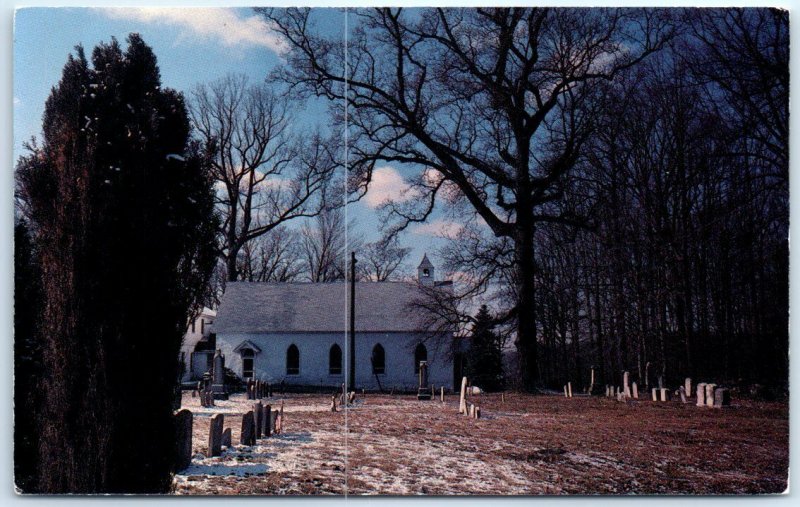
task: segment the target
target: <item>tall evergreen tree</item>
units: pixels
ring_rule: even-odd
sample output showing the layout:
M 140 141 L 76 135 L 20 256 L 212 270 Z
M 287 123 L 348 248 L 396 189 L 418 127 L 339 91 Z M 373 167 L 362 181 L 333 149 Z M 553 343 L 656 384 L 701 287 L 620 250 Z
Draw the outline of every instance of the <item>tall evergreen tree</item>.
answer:
M 60 81 L 47 100 L 43 121 L 43 143 L 20 160 L 17 168 L 22 209 L 32 223 L 41 266 L 44 306 L 41 316 L 45 392 L 48 400 L 40 417 L 41 437 L 39 448 L 40 486 L 41 492 L 123 492 L 136 493 L 169 491 L 174 464 L 172 404 L 178 376 L 178 354 L 186 325 L 206 289 L 215 258 L 213 196 L 207 161 L 190 141 L 190 129 L 183 97 L 171 89 L 162 89 L 155 55 L 137 34 L 130 35 L 126 51 L 115 41 L 95 47 L 90 64 L 80 46 L 68 59 Z
M 493 331 L 494 324 L 493 319 L 486 305 L 482 305 L 477 313 L 471 336 L 467 359 L 468 372 L 472 383 L 487 391 L 493 391 L 502 390 L 504 386 L 501 343 L 499 338 Z
M 14 229 L 14 325 L 15 329 L 14 352 L 14 405 L 15 409 L 14 440 L 14 469 L 15 483 L 22 491 L 36 491 L 38 434 L 35 417 L 42 401 L 37 388 L 38 380 L 42 374 L 41 353 L 37 322 L 41 307 L 41 288 L 39 280 L 39 268 L 35 255 L 29 229 L 24 220 L 19 220 Z

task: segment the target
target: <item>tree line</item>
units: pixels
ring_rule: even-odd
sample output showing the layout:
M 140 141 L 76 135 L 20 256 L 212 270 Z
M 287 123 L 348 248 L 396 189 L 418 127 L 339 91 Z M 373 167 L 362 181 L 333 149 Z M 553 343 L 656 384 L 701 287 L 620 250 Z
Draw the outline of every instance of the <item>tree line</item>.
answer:
M 347 44 L 316 31 L 312 9 L 257 9 L 288 41 L 287 63 L 276 75 L 296 90 L 348 105 L 349 151 L 348 191 L 355 199 L 369 191 L 376 163 L 390 163 L 405 170 L 419 198 L 391 205 L 386 218 L 391 237 L 443 208 L 464 227 L 442 253 L 449 271 L 460 273 L 466 284 L 452 299 L 483 297 L 492 302 L 494 324 L 515 343 L 516 367 L 506 373 L 513 384 L 529 391 L 571 380 L 580 386 L 594 366 L 600 382 L 615 383 L 625 370 L 645 384 L 662 375 L 671 381 L 687 376 L 702 376 L 727 381 L 787 381 L 788 360 L 788 13 L 778 9 L 389 9 L 351 10 Z M 464 312 L 454 320 L 470 327 L 476 318 Z M 443 307 L 468 308 L 450 300 Z M 345 128 L 343 118 L 333 117 L 336 125 Z

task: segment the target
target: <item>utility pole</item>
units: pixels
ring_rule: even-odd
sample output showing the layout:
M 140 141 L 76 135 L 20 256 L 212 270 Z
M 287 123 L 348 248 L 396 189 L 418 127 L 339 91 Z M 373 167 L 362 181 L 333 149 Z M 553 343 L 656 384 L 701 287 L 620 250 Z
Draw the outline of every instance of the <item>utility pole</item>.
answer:
M 349 383 L 348 392 L 355 391 L 356 388 L 355 383 L 355 311 L 355 281 L 356 283 L 355 270 L 356 260 L 354 252 L 351 252 L 350 275 L 350 292 L 349 325 Z

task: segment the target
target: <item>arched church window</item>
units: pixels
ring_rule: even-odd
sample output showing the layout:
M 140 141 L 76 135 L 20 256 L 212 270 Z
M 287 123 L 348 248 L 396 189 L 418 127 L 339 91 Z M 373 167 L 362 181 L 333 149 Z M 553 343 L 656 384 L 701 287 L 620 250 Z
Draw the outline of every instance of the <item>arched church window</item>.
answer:
M 381 344 L 376 344 L 373 348 L 371 357 L 372 367 L 373 374 L 385 374 L 385 351 Z
M 287 349 L 286 364 L 286 371 L 287 375 L 295 375 L 299 374 L 299 349 L 293 344 Z
M 329 374 L 334 375 L 340 375 L 342 372 L 342 350 L 338 344 L 333 344 L 330 349 L 329 354 Z

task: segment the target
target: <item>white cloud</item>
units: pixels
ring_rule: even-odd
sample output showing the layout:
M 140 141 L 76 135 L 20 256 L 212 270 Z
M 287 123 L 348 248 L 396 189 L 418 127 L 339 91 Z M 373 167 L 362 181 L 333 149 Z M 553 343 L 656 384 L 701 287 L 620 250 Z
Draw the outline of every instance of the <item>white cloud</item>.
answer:
M 451 239 L 458 235 L 463 229 L 462 225 L 452 221 L 446 220 L 439 219 L 426 223 L 422 224 L 412 228 L 411 233 L 419 235 L 432 236 Z
M 364 201 L 369 208 L 377 208 L 388 202 L 404 202 L 414 198 L 417 194 L 405 181 L 398 171 L 389 166 L 383 166 L 375 169 L 372 174 L 372 179 L 367 192 L 364 197 Z
M 287 50 L 285 43 L 262 17 L 255 15 L 242 17 L 234 9 L 212 8 L 168 8 L 148 7 L 146 8 L 103 8 L 98 10 L 109 18 L 129 20 L 144 23 L 168 25 L 181 28 L 180 38 L 191 37 L 214 41 L 230 47 L 235 46 L 262 46 L 270 49 L 278 54 L 283 54 Z

